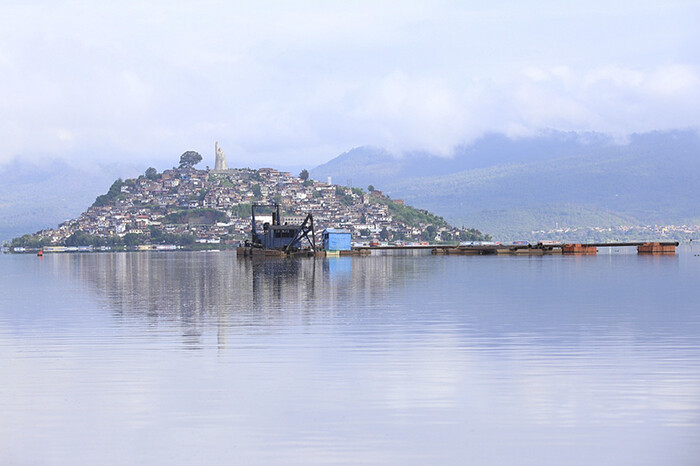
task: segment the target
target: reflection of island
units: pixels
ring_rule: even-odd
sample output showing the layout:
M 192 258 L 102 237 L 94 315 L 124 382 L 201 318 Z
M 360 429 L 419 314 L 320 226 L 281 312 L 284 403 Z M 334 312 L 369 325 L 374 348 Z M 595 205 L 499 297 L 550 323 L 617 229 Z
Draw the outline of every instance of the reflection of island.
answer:
M 491 347 L 507 347 L 513 335 L 531 335 L 543 349 L 566 345 L 571 327 L 598 338 L 604 333 L 636 331 L 638 338 L 656 338 L 661 329 L 678 336 L 692 332 L 685 318 L 672 319 L 657 310 L 669 305 L 669 296 L 656 293 L 653 286 L 639 288 L 638 283 L 648 280 L 648 258 L 622 257 L 612 264 L 604 257 L 587 260 L 560 257 L 553 260 L 524 260 L 518 257 L 495 260 L 480 258 L 379 256 L 359 257 L 239 260 L 234 253 L 174 252 L 50 255 L 50 261 L 60 274 L 78 277 L 78 288 L 94 290 L 118 319 L 139 321 L 155 327 L 166 326 L 180 330 L 189 346 L 198 346 L 216 333 L 221 346 L 234 334 L 287 332 L 297 327 L 320 325 L 335 326 L 340 333 L 360 322 L 363 327 L 376 325 L 388 333 L 418 325 L 421 332 L 432 332 L 444 325 L 455 330 L 454 339 L 466 347 L 474 347 L 473 332 L 480 334 L 479 343 Z M 632 289 L 639 290 L 614 312 L 609 309 L 616 292 Z M 672 272 L 677 266 L 677 262 L 660 261 L 656 266 Z M 649 337 L 649 327 L 656 332 Z
M 325 259 L 304 258 L 290 259 L 237 260 L 233 253 L 117 253 L 55 256 L 56 267 L 66 268 L 65 272 L 77 276 L 109 301 L 109 305 L 117 317 L 146 319 L 153 324 L 179 322 L 189 341 L 198 341 L 207 326 L 217 324 L 219 345 L 225 345 L 227 328 L 264 328 L 282 323 L 308 325 L 340 309 L 350 311 L 349 306 L 367 307 L 382 301 L 388 286 L 401 287 L 411 263 L 390 257 L 333 258 Z

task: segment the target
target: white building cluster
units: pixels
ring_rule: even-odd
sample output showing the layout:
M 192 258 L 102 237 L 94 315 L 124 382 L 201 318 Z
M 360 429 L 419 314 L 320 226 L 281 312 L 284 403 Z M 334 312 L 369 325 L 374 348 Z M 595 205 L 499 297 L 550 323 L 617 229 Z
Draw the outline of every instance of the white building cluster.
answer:
M 283 208 L 283 221 L 294 222 L 308 213 L 313 214 L 317 234 L 325 228 L 342 228 L 351 230 L 354 240 L 378 239 L 380 235 L 403 240 L 419 240 L 427 228 L 435 236 L 430 240 L 456 236 L 460 231 L 450 227 L 439 217 L 405 207 L 402 201 L 393 201 L 378 191 L 367 193 L 357 188 L 351 188 L 310 180 L 305 181 L 288 173 L 269 168 L 253 169 L 226 169 L 225 157 L 217 144 L 217 168 L 213 170 L 199 170 L 192 168 L 174 168 L 150 178 L 143 176 L 121 182 L 116 195 L 103 205 L 94 205 L 76 219 L 65 222 L 56 229 L 40 232 L 41 236 L 59 245 L 77 231 L 104 237 L 121 236 L 131 233 L 142 235 L 144 241 L 148 241 L 152 233 L 181 235 L 193 234 L 199 242 L 235 242 L 248 238 L 250 233 L 250 205 L 254 203 L 265 204 L 277 203 Z M 412 221 L 404 221 L 393 213 L 408 211 L 413 212 Z M 173 215 L 178 214 L 187 221 L 178 221 Z

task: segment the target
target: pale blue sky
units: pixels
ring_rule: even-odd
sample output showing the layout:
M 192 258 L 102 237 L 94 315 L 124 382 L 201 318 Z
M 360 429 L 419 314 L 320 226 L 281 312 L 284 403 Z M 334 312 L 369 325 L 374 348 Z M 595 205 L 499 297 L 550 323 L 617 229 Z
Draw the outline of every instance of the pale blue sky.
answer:
M 214 141 L 219 140 L 231 165 L 317 165 L 357 145 L 378 145 L 393 151 L 426 150 L 449 155 L 455 145 L 467 143 L 489 130 L 520 136 L 546 129 L 600 131 L 622 137 L 632 132 L 674 128 L 700 128 L 700 3 L 696 1 L 606 1 L 574 2 L 548 1 L 444 2 L 231 2 L 223 1 L 173 2 L 4 1 L 0 5 L 0 148 L 0 164 L 19 156 L 32 160 L 48 156 L 72 160 L 120 160 L 151 164 L 175 163 L 184 150 L 198 150 L 212 166 Z

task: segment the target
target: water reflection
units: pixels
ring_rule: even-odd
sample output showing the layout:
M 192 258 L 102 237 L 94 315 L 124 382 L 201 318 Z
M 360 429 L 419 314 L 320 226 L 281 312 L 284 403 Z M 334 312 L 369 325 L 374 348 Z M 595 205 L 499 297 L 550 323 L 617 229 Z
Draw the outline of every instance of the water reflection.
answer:
M 76 460 L 75 449 L 62 450 L 51 442 L 71 444 L 71 438 L 46 425 L 66 425 L 97 446 L 84 457 L 95 461 L 107 452 L 119 462 L 221 462 L 222 457 L 248 463 L 298 463 L 463 464 L 467 459 L 477 463 L 578 464 L 688 464 L 700 454 L 696 439 L 700 431 L 700 316 L 697 312 L 699 263 L 693 255 L 668 258 L 627 255 L 591 257 L 432 257 L 390 256 L 286 260 L 240 260 L 230 253 L 140 253 L 48 256 L 41 261 L 27 257 L 0 264 L 17 282 L 0 293 L 5 312 L 0 317 L 0 347 L 9 358 L 0 359 L 0 370 L 10 382 L 1 389 L 0 408 L 10 423 L 0 424 L 0 449 L 33 458 L 31 449 L 15 446 L 18 435 L 38 436 L 32 447 L 49 443 L 61 464 Z M 140 445 L 140 451 L 118 448 L 93 432 L 107 432 L 115 424 L 125 445 Z M 33 312 L 52 325 L 16 324 Z M 171 432 L 170 436 L 143 439 L 144 432 Z M 42 300 L 29 294 L 40 288 Z
M 618 338 L 657 339 L 666 335 L 695 337 L 698 329 L 690 294 L 697 298 L 692 276 L 679 268 L 677 258 L 643 256 L 538 258 L 506 258 L 366 257 L 241 260 L 231 253 L 132 253 L 53 256 L 48 263 L 56 275 L 74 276 L 90 287 L 98 298 L 108 303 L 114 317 L 144 319 L 150 324 L 169 322 L 182 325 L 183 334 L 194 338 L 202 334 L 202 327 L 213 322 L 220 327 L 239 328 L 321 323 L 340 312 L 342 318 L 367 312 L 390 325 L 419 324 L 424 331 L 439 330 L 446 323 L 459 326 L 458 337 L 472 339 L 474 332 L 494 344 L 531 335 L 526 345 L 562 346 L 567 344 L 571 335 L 586 335 L 593 339 L 613 334 Z
M 297 321 L 308 323 L 332 313 L 339 307 L 370 306 L 383 298 L 388 285 L 401 287 L 406 275 L 416 268 L 410 261 L 400 264 L 388 257 L 354 259 L 349 257 L 332 258 L 325 260 L 306 258 L 290 260 L 278 259 L 242 260 L 230 253 L 129 253 L 51 256 L 48 261 L 55 274 L 73 276 L 90 285 L 95 295 L 109 303 L 109 307 L 116 318 L 143 318 L 148 324 L 177 323 L 192 348 L 202 335 L 204 326 L 216 321 L 220 346 L 225 346 L 227 328 L 250 328 L 269 327 Z

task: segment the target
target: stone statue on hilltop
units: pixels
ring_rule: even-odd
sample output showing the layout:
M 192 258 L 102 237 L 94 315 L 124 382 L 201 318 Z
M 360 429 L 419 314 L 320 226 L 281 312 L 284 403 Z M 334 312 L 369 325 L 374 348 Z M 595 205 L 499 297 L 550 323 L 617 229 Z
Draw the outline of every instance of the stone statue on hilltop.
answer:
M 228 170 L 224 151 L 218 145 L 218 140 L 215 144 L 215 170 Z

